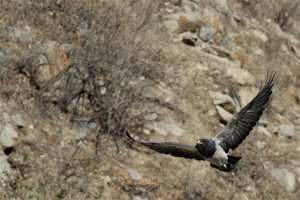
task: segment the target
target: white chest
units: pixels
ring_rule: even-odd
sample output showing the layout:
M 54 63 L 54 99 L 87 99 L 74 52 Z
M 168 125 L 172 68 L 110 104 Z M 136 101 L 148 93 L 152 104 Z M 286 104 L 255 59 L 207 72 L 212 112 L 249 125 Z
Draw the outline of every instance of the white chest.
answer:
M 225 151 L 218 145 L 216 145 L 216 150 L 213 156 L 211 157 L 206 159 L 206 160 L 215 165 L 226 164 L 228 160 L 228 157 Z

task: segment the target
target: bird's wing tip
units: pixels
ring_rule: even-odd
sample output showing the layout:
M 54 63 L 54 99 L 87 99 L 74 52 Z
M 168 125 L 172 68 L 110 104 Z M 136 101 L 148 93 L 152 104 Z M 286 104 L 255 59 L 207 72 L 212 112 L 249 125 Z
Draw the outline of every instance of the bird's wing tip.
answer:
M 129 133 L 126 129 L 125 133 L 128 138 L 132 141 L 137 142 Z
M 267 82 L 273 85 L 274 80 L 276 75 L 276 71 L 272 70 L 270 71 L 268 71 L 267 76 Z

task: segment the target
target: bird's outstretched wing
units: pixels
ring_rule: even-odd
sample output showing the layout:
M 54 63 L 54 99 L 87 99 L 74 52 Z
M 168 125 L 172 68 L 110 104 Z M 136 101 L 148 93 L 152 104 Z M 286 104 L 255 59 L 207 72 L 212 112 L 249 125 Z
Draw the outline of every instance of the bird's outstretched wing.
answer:
M 182 144 L 175 143 L 169 142 L 163 142 L 159 143 L 149 142 L 150 143 L 144 142 L 139 142 L 132 138 L 130 134 L 127 131 L 126 133 L 127 137 L 131 140 L 149 148 L 160 153 L 167 154 L 177 157 L 181 157 L 189 159 L 202 160 L 204 160 L 199 152 L 196 148 L 195 146 Z
M 263 112 L 272 92 L 273 82 L 276 73 L 270 73 L 268 76 L 266 81 L 264 85 L 260 90 L 258 94 L 244 107 L 237 113 L 233 117 L 228 123 L 218 134 L 215 139 L 221 141 L 220 145 L 224 149 L 225 153 L 229 151 L 229 148 L 233 150 L 240 144 L 242 143 L 244 139 L 248 136 L 253 127 L 255 126 Z

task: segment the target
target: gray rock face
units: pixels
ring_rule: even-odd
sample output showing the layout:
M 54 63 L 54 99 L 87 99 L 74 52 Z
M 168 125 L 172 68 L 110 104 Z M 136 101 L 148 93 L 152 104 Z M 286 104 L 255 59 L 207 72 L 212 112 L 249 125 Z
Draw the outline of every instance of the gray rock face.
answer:
M 14 146 L 15 142 L 14 140 L 18 137 L 18 135 L 16 131 L 14 129 L 11 124 L 7 124 L 5 125 L 1 125 L 0 128 L 1 133 L 0 134 L 0 140 L 1 146 L 5 148 Z
M 253 85 L 255 81 L 255 78 L 245 69 L 240 68 L 236 67 L 228 67 L 226 72 L 226 76 L 228 77 L 232 77 L 238 83 L 242 85 Z
M 255 96 L 258 92 L 258 89 L 251 87 L 242 87 L 238 92 L 238 94 L 240 98 L 241 105 L 242 107 L 249 103 Z
M 216 106 L 216 108 L 218 112 L 218 113 L 222 120 L 224 120 L 228 122 L 233 116 L 233 114 L 229 112 L 220 106 Z
M 236 110 L 234 101 L 229 95 L 221 93 L 222 92 L 213 92 L 209 95 L 213 98 L 213 102 L 215 106 L 216 104 L 216 108 L 220 118 L 228 122 L 233 116 L 233 114 L 229 112 L 233 112 Z
M 298 167 L 296 168 L 296 172 L 298 176 L 297 180 L 299 184 L 300 182 L 300 167 Z
M 146 114 L 144 117 L 145 121 L 146 120 L 152 121 L 157 119 L 158 115 L 157 113 L 148 113 L 150 114 Z
M 300 125 L 300 117 L 298 118 L 294 121 L 295 124 Z
M 293 137 L 295 134 L 295 126 L 292 124 L 280 124 L 282 125 L 278 125 L 278 133 L 281 135 L 288 137 Z
M 213 98 L 213 101 L 214 105 L 218 105 L 228 103 L 233 105 L 234 107 L 234 102 L 232 98 L 229 95 L 221 93 L 222 92 L 213 92 L 209 95 Z
M 175 32 L 177 30 L 178 26 L 177 20 L 171 19 L 169 20 L 164 21 L 165 26 L 171 31 L 169 32 Z
M 157 122 L 154 122 L 151 124 L 146 125 L 147 128 L 152 129 L 157 133 L 161 135 L 167 136 L 165 135 L 171 134 L 176 136 L 180 136 L 184 134 L 185 132 L 185 130 L 180 127 L 174 120 L 168 119 L 170 120 L 165 120 Z
M 8 174 L 11 173 L 11 168 L 9 163 L 7 162 L 6 157 L 7 156 L 0 156 L 0 180 L 3 180 L 4 181 L 9 179 L 10 178 L 6 175 L 10 175 Z
M 130 170 L 129 168 L 128 173 L 133 180 L 137 180 L 137 181 L 142 179 L 142 177 L 138 171 L 131 169 Z
M 262 126 L 258 126 L 257 129 L 258 132 L 261 133 L 265 134 L 266 136 L 271 137 L 272 135 L 268 130 L 268 129 Z
M 21 28 L 13 27 L 8 27 L 6 28 L 6 32 L 7 36 L 15 40 L 18 40 L 22 42 L 30 42 L 34 40 L 36 36 L 36 33 L 28 26 L 26 26 Z
M 34 82 L 38 87 L 42 87 L 46 82 L 52 79 L 62 71 L 66 69 L 69 66 L 70 62 L 66 54 L 61 46 L 61 45 L 54 41 L 48 41 L 36 46 L 36 50 L 38 53 L 32 57 L 28 63 L 23 70 L 23 72 L 32 77 Z
M 295 190 L 296 186 L 296 182 L 295 175 L 291 172 L 288 170 L 284 168 L 275 168 L 271 170 L 271 174 L 280 184 L 284 186 L 286 190 L 291 192 Z
M 17 114 L 15 115 L 14 115 L 11 117 L 13 122 L 14 122 L 15 125 L 19 128 L 24 128 L 25 127 L 25 123 L 21 116 L 22 115 Z
M 168 88 L 165 83 L 160 83 L 153 87 L 146 87 L 142 92 L 143 97 L 144 97 L 148 99 L 159 101 L 160 103 L 165 105 L 169 107 L 169 106 L 171 107 L 175 104 L 176 96 L 177 96 L 172 89 Z
M 202 41 L 207 42 L 212 39 L 214 34 L 217 31 L 213 28 L 207 27 L 203 27 L 198 31 L 198 35 Z

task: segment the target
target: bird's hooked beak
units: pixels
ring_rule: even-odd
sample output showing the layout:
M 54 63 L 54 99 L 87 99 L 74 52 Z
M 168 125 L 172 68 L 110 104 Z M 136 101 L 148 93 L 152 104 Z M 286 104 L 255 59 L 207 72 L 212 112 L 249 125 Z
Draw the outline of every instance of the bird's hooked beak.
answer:
M 197 142 L 197 144 L 202 144 L 202 143 L 201 139 L 198 139 Z

